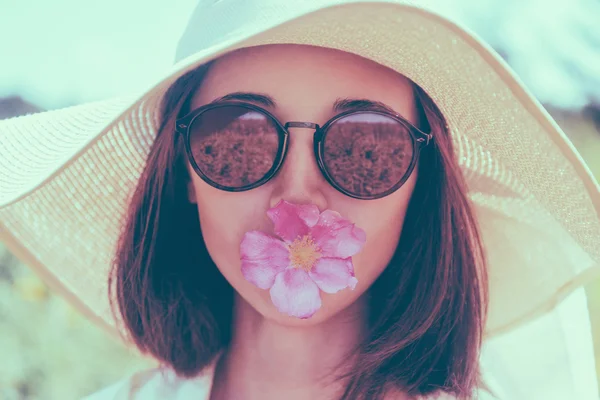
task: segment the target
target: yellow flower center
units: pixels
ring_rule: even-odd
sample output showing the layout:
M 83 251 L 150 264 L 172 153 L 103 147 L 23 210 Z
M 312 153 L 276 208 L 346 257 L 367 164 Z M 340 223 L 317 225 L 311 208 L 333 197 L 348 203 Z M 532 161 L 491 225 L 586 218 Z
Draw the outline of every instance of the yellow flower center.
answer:
M 296 239 L 289 245 L 290 261 L 293 267 L 302 269 L 308 272 L 311 270 L 315 263 L 321 256 L 321 255 L 317 246 L 313 241 L 311 237 L 307 235 Z

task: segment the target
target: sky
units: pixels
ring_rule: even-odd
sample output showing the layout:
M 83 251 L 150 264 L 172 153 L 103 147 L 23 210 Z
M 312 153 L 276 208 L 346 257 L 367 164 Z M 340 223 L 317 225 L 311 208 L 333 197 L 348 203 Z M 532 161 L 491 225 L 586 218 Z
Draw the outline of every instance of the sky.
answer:
M 139 90 L 145 87 L 173 63 L 175 45 L 187 22 L 188 14 L 195 6 L 196 0 L 159 1 L 155 0 L 104 0 L 95 2 L 76 0 L 0 0 L 0 96 L 18 95 L 46 109 L 58 108 L 87 101 L 99 100 Z
M 463 21 L 494 48 L 507 56 L 510 65 L 533 93 L 543 103 L 566 109 L 578 109 L 593 102 L 600 107 L 600 1 L 596 0 L 440 0 L 446 7 L 457 9 Z
M 105 0 L 97 2 L 69 0 L 0 0 L 0 97 L 18 95 L 45 109 L 53 109 L 142 90 L 172 65 L 176 43 L 197 0 Z M 562 108 L 578 109 L 593 101 L 600 104 L 600 23 L 600 0 L 439 0 L 473 30 L 508 58 L 508 62 L 541 102 Z

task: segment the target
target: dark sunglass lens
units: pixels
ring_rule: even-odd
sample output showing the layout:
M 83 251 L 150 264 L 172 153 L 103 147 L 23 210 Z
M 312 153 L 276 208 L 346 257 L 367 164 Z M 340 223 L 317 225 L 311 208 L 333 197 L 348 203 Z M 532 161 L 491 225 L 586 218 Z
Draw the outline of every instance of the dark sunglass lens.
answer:
M 277 126 L 267 115 L 249 108 L 237 106 L 225 106 L 208 110 L 195 119 L 192 124 L 190 134 L 190 146 L 194 160 L 201 171 L 212 181 L 222 186 L 233 188 L 240 188 L 254 184 L 266 175 L 273 166 L 278 153 L 279 143 L 279 138 Z
M 406 126 L 393 118 L 376 113 L 366 112 L 347 116 L 335 122 L 327 131 L 323 145 L 323 161 L 328 172 L 332 179 L 345 190 L 359 197 L 367 197 L 376 196 L 390 190 L 404 178 L 410 166 L 413 157 L 414 145 L 412 135 Z

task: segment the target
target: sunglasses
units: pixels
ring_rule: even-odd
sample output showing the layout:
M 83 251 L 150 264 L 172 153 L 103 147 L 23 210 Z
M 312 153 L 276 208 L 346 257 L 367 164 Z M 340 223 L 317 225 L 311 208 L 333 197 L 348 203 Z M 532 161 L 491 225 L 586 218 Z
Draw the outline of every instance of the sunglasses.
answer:
M 239 192 L 257 188 L 276 176 L 284 162 L 288 148 L 290 127 L 314 129 L 313 147 L 317 164 L 325 179 L 338 191 L 350 197 L 367 200 L 384 197 L 399 189 L 411 174 L 418 160 L 420 150 L 430 142 L 432 135 L 421 131 L 399 115 L 383 111 L 357 110 L 346 111 L 333 117 L 322 126 L 311 122 L 293 122 L 282 123 L 268 111 L 256 105 L 237 101 L 226 101 L 203 106 L 176 120 L 176 130 L 184 137 L 186 152 L 191 166 L 204 181 L 216 188 L 231 192 Z

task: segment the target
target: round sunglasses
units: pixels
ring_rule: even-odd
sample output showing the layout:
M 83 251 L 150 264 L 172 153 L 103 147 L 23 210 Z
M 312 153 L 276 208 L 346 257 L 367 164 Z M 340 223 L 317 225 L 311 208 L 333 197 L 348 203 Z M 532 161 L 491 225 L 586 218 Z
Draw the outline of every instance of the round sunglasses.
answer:
M 366 200 L 384 197 L 399 189 L 409 177 L 417 163 L 420 150 L 430 142 L 432 134 L 423 132 L 399 115 L 377 110 L 352 110 L 338 114 L 321 126 L 315 123 L 294 121 L 283 124 L 267 110 L 253 104 L 234 101 L 227 101 L 202 106 L 176 120 L 176 131 L 183 135 L 188 159 L 195 172 L 206 182 L 216 188 L 232 192 L 246 191 L 263 185 L 275 176 L 283 164 L 288 148 L 290 127 L 314 129 L 313 145 L 315 158 L 321 172 L 327 181 L 340 192 L 354 198 Z

